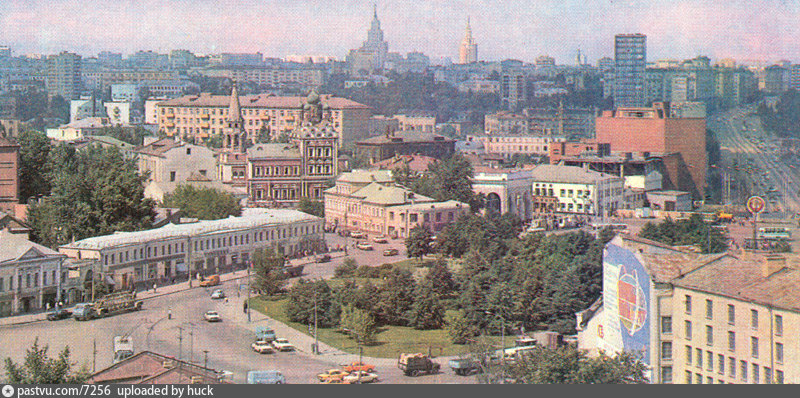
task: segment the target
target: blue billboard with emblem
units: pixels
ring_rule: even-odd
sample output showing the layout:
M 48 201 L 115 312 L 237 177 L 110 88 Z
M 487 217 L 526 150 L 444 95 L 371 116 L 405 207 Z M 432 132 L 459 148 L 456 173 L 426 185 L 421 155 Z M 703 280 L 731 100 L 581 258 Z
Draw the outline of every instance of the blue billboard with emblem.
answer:
M 609 243 L 604 250 L 603 265 L 603 300 L 605 320 L 602 339 L 605 344 L 601 348 L 615 352 L 626 351 L 641 353 L 643 362 L 649 365 L 650 345 L 650 281 L 649 274 L 633 252 L 628 249 Z

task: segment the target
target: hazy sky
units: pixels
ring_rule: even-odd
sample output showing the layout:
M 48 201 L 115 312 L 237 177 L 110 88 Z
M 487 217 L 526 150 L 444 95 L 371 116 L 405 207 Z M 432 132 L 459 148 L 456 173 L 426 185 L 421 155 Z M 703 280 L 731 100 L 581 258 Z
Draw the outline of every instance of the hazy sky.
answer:
M 644 33 L 648 35 L 648 59 L 687 58 L 702 54 L 715 59 L 731 57 L 741 60 L 800 60 L 800 0 L 677 0 L 646 1 L 628 0 L 510 0 L 506 1 L 476 0 L 449 1 L 439 0 L 382 0 L 377 2 L 379 18 L 391 51 L 403 53 L 416 50 L 434 57 L 447 56 L 456 59 L 467 16 L 471 17 L 474 36 L 479 46 L 479 59 L 498 60 L 510 58 L 532 61 L 539 55 L 550 54 L 560 63 L 572 63 L 577 49 L 581 49 L 592 63 L 602 56 L 613 56 L 613 36 L 617 33 Z M 352 0 L 0 0 L 0 43 L 11 45 L 17 55 L 29 53 L 52 53 L 66 49 L 90 56 L 104 49 L 128 54 L 143 48 L 165 52 L 173 49 L 188 49 L 199 53 L 260 51 L 267 56 L 282 57 L 289 54 L 310 54 L 329 55 L 342 59 L 349 49 L 358 47 L 365 38 L 372 15 L 372 1 Z

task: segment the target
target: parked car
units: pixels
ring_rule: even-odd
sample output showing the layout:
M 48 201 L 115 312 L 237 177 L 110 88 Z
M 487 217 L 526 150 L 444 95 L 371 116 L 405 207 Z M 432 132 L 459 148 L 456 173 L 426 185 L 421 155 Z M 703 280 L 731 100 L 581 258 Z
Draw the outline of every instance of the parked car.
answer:
M 257 341 L 267 341 L 265 342 L 270 343 L 277 338 L 274 330 L 264 326 L 257 326 L 255 330 L 255 336 Z
M 380 235 L 381 236 L 376 236 L 373 240 L 375 243 L 384 244 L 388 243 L 388 240 L 386 236 Z
M 368 251 L 374 250 L 373 246 L 368 243 L 364 242 L 359 242 L 356 246 L 357 248 L 361 250 Z
M 355 239 L 358 239 L 367 238 L 367 236 L 365 233 L 357 231 L 351 231 L 349 236 Z
M 218 312 L 216 311 L 207 311 L 204 315 L 205 320 L 209 322 L 220 322 L 221 318 Z
M 361 362 L 356 361 L 344 366 L 343 369 L 348 372 L 362 371 L 365 372 L 375 372 L 375 366 Z
M 342 380 L 345 383 L 351 384 L 370 383 L 378 381 L 378 375 L 373 372 L 367 372 L 359 370 L 350 373 L 349 375 L 343 377 Z
M 209 287 L 216 286 L 220 284 L 220 276 L 218 275 L 212 275 L 200 281 L 199 284 L 200 287 Z
M 383 256 L 394 256 L 399 254 L 399 251 L 396 249 L 393 248 L 389 249 L 385 249 L 383 252 Z
M 252 342 L 251 348 L 255 351 L 261 354 L 270 354 L 275 352 L 275 351 L 270 343 L 266 341 L 260 340 L 253 343 Z
M 457 358 L 449 361 L 449 365 L 456 375 L 466 376 L 475 373 L 480 372 L 481 368 L 479 363 L 475 360 L 470 358 Z
M 331 261 L 331 256 L 328 254 L 324 254 L 317 257 L 316 260 L 317 263 L 326 263 Z
M 248 372 L 247 377 L 247 384 L 285 384 L 286 380 L 280 371 L 274 370 L 268 370 L 266 371 L 252 371 Z
M 346 376 L 350 373 L 340 369 L 330 369 L 316 376 L 320 382 L 324 382 L 327 380 L 342 380 L 344 376 Z
M 211 295 L 211 299 L 223 299 L 226 297 L 224 291 L 220 289 L 217 289 L 213 291 Z
M 278 351 L 294 351 L 295 347 L 285 338 L 276 338 L 272 343 L 273 348 Z
M 72 316 L 72 312 L 68 310 L 64 309 L 60 309 L 49 312 L 47 315 L 47 320 L 49 321 L 53 321 L 68 318 Z

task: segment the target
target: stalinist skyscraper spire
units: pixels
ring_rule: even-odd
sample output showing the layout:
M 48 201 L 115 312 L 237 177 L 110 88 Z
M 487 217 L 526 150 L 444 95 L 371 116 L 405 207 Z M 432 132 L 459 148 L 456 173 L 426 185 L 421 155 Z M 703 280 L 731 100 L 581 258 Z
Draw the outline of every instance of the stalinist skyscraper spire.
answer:
M 466 28 L 465 35 L 461 42 L 459 54 L 459 64 L 468 64 L 472 63 L 477 62 L 477 45 L 472 36 L 469 16 L 468 18 Z

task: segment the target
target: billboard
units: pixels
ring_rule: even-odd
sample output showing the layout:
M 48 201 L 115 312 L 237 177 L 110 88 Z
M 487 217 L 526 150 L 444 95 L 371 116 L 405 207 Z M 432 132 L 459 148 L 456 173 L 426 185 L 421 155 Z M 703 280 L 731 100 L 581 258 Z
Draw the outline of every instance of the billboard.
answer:
M 605 350 L 614 352 L 625 351 L 640 352 L 644 363 L 649 365 L 650 345 L 650 280 L 649 275 L 644 267 L 630 250 L 609 243 L 604 250 L 603 265 L 603 300 L 605 320 L 602 341 Z

